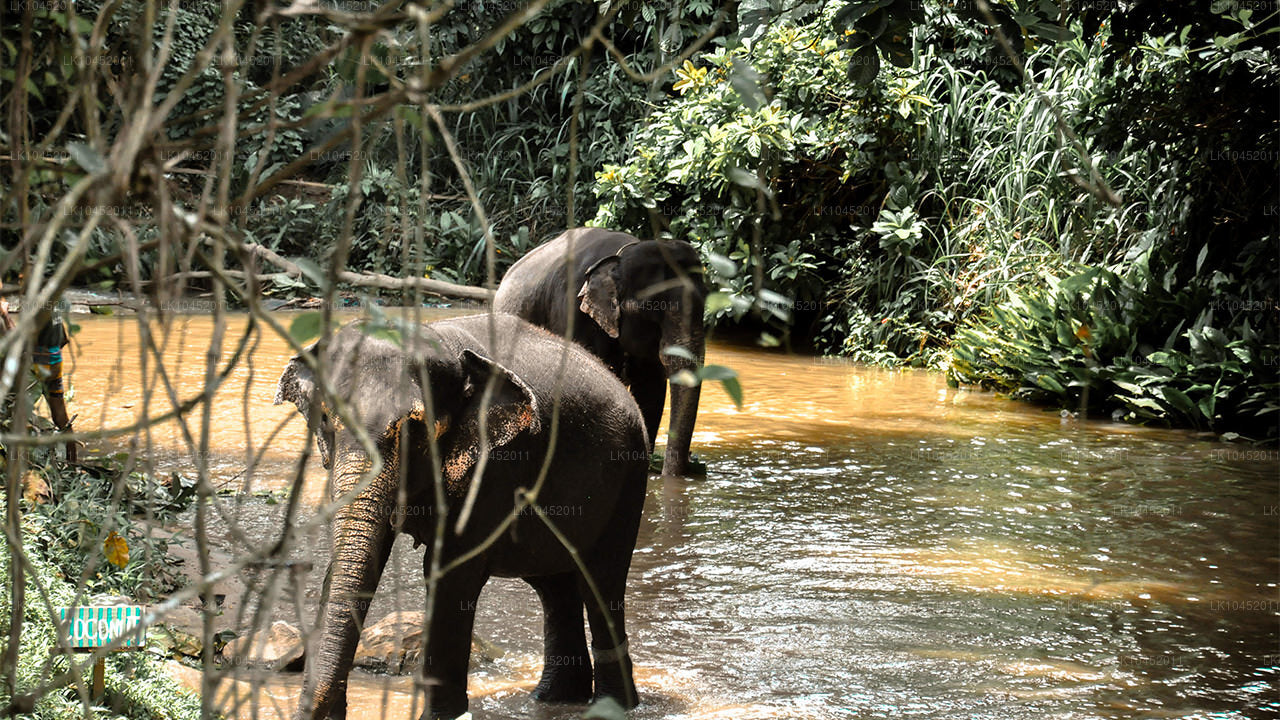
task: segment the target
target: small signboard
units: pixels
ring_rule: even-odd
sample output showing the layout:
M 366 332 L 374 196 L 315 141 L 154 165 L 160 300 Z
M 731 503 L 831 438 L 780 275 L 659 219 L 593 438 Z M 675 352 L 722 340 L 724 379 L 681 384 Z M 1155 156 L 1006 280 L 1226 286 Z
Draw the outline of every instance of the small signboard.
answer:
M 62 607 L 57 609 L 59 621 L 67 623 L 68 644 L 75 649 L 104 647 L 119 638 L 124 638 L 117 648 L 122 649 L 138 649 L 145 646 L 145 631 L 141 623 L 146 610 L 143 606 Z

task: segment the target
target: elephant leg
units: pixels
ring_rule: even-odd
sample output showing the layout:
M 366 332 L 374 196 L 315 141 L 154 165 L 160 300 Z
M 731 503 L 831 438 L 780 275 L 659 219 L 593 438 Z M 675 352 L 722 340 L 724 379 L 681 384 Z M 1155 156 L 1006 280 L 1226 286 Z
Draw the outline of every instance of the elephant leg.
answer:
M 579 578 L 580 592 L 585 599 L 592 640 L 591 644 L 594 660 L 595 698 L 612 697 L 628 709 L 635 707 L 638 702 L 625 626 L 625 587 L 632 554 L 636 540 L 645 491 L 644 480 L 628 484 L 619 500 L 620 508 L 634 508 L 634 512 L 624 513 L 611 524 L 584 559 L 584 564 L 603 600 L 603 606 L 596 600 L 584 578 Z
M 638 700 L 634 683 L 625 627 L 625 604 L 624 599 L 625 571 L 618 573 L 605 569 L 591 572 L 604 601 L 604 607 L 600 607 L 583 581 L 582 592 L 586 599 L 587 614 L 592 636 L 592 652 L 594 660 L 595 698 L 611 697 L 628 709 L 637 706 Z
M 565 573 L 560 575 L 525 578 L 539 596 L 544 612 L 544 663 L 541 679 L 532 694 L 535 700 L 570 703 L 589 702 L 592 692 L 592 670 L 587 648 L 583 614 L 583 601 L 577 583 L 577 573 Z
M 422 714 L 422 720 L 452 720 L 467 711 L 468 703 L 466 688 L 472 635 L 478 596 L 488 577 L 480 563 L 472 562 L 451 571 L 437 584 L 434 610 L 430 623 L 430 637 L 424 655 L 423 676 L 430 690 L 430 698 L 427 710 Z M 430 552 L 423 564 L 428 572 Z
M 637 403 L 645 423 L 648 434 L 648 450 L 653 451 L 664 408 L 667 390 L 667 378 L 661 365 L 636 364 L 631 367 L 629 374 L 631 392 Z

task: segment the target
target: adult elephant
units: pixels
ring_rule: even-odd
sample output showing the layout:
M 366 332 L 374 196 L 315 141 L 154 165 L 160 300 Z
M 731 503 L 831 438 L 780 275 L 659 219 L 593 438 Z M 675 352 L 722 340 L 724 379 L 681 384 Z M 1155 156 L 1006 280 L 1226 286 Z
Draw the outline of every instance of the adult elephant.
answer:
M 642 240 L 624 233 L 595 228 L 574 228 L 530 252 L 509 268 L 497 290 L 493 303 L 495 310 L 513 314 L 564 336 L 572 314 L 572 338 L 605 362 L 629 386 L 648 427 L 650 451 L 654 445 L 667 394 L 668 379 L 681 370 L 695 370 L 705 356 L 704 310 L 706 293 L 698 253 L 687 242 Z M 701 387 L 672 383 L 670 423 L 663 467 L 663 475 L 686 475 Z M 683 348 L 687 353 L 671 354 L 664 351 L 670 347 Z
M 279 381 L 275 403 L 290 401 L 312 425 L 324 466 L 332 470 L 334 499 L 352 494 L 333 519 L 333 555 L 328 570 L 321 629 L 307 657 L 306 681 L 296 718 L 344 718 L 347 680 L 368 606 L 399 530 L 427 546 L 424 573 L 431 569 L 438 520 L 435 477 L 442 481 L 446 512 L 439 567 L 454 566 L 437 583 L 423 670 L 433 688 L 426 718 L 454 718 L 467 710 L 466 681 L 476 599 L 489 576 L 524 578 L 536 589 L 545 610 L 545 664 L 535 696 L 545 700 L 587 702 L 593 695 L 614 697 L 628 707 L 637 704 L 624 625 L 623 594 L 647 484 L 647 438 L 638 408 L 616 377 L 582 348 L 514 317 L 478 315 L 435 322 L 408 330 L 395 340 L 355 323 L 335 333 L 321 359 L 330 383 L 325 388 L 301 355 L 290 360 Z M 352 417 L 376 444 L 383 463 L 382 471 L 364 488 L 359 483 L 372 464 L 349 425 L 344 425 L 329 392 L 348 401 Z M 523 490 L 535 488 L 541 512 L 515 505 Z M 592 637 L 593 670 L 582 619 L 584 603 Z M 591 580 L 584 579 L 564 542 L 574 547 Z M 457 530 L 462 508 L 473 502 L 467 522 Z M 597 602 L 587 582 L 593 582 L 604 602 Z M 564 543 L 547 526 L 553 523 Z

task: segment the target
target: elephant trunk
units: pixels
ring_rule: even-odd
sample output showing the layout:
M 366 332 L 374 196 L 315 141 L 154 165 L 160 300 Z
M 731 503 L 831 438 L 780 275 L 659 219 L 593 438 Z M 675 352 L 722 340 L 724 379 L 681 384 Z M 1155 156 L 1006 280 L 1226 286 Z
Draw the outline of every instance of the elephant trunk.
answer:
M 688 473 L 690 446 L 697 415 L 701 388 L 700 383 L 690 386 L 670 383 L 670 404 L 669 427 L 663 466 L 663 475 L 684 475 Z M 663 347 L 678 346 L 687 350 L 696 358 L 696 362 L 678 356 L 663 354 L 663 362 L 668 379 L 681 370 L 696 372 L 705 359 L 705 335 L 701 307 L 694 308 L 677 333 L 672 337 L 663 337 Z
M 398 468 L 392 458 L 388 457 L 382 472 L 368 488 L 339 511 L 334 517 L 332 554 L 327 575 L 321 634 L 308 656 L 305 689 L 295 720 L 315 720 L 345 716 L 347 682 L 368 608 L 390 553 L 393 539 L 388 509 L 394 507 Z M 335 491 L 342 494 L 354 486 L 371 465 L 364 451 L 349 448 L 335 459 Z

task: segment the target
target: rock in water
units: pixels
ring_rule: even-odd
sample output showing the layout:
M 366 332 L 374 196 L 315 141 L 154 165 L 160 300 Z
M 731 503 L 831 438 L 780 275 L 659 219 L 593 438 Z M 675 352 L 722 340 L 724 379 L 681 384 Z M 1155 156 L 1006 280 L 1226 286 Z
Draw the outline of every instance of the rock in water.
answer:
M 392 674 L 407 674 L 420 667 L 425 623 L 425 613 L 421 611 L 397 611 L 364 628 L 356 653 L 354 665 L 374 671 Z M 473 636 L 471 653 L 473 658 L 490 661 L 503 655 L 504 651 L 494 644 Z
M 371 670 L 393 674 L 405 674 L 420 664 L 426 613 L 417 611 L 397 611 L 363 629 L 355 657 L 354 664 Z
M 273 670 L 302 670 L 305 650 L 305 645 L 301 634 L 298 629 L 283 621 L 275 621 L 271 627 L 246 636 L 237 638 L 228 643 L 223 652 L 224 662 L 240 666 L 267 668 Z

